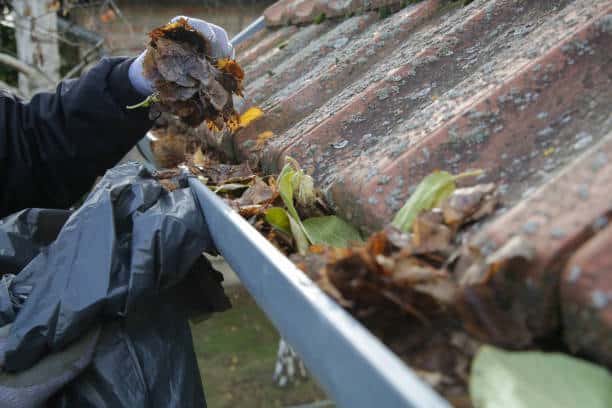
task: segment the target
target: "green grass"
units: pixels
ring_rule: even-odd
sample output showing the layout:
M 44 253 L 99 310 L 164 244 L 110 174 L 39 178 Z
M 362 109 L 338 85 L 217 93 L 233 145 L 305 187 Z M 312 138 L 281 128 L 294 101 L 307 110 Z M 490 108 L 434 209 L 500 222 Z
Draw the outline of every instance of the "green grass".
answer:
M 227 291 L 232 300 L 233 308 L 226 312 L 215 315 L 208 320 L 192 326 L 193 338 L 209 408 L 247 407 L 251 408 L 266 407 L 282 407 L 306 403 L 327 398 L 314 381 L 310 380 L 285 389 L 280 389 L 273 384 L 272 377 L 279 337 L 274 328 L 244 289 L 236 287 Z

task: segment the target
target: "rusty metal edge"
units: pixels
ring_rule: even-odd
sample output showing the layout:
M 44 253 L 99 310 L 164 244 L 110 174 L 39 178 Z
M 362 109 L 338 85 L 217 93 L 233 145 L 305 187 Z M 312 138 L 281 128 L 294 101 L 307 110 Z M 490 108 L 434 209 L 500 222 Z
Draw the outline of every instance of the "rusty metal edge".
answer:
M 354 318 L 326 295 L 301 271 L 237 213 L 230 208 L 196 178 L 190 177 L 189 184 L 200 205 L 217 248 L 238 275 L 246 288 L 283 336 L 294 348 L 318 382 L 339 406 L 352 408 L 391 407 L 450 407 L 449 403 L 418 378 L 416 374 Z

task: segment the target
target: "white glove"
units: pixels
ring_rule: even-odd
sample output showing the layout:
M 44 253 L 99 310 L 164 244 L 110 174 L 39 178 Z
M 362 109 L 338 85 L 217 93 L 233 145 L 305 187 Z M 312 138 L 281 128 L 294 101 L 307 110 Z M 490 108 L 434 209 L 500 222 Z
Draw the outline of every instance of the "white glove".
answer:
M 189 24 L 207 39 L 211 45 L 211 57 L 216 58 L 234 58 L 234 50 L 224 29 L 214 24 L 198 19 L 182 16 L 176 16 L 171 21 L 171 23 L 181 18 L 185 18 Z M 153 92 L 152 84 L 144 77 L 143 68 L 144 57 L 146 53 L 145 49 L 134 61 L 131 65 L 128 73 L 129 79 L 133 87 L 144 96 L 149 95 Z

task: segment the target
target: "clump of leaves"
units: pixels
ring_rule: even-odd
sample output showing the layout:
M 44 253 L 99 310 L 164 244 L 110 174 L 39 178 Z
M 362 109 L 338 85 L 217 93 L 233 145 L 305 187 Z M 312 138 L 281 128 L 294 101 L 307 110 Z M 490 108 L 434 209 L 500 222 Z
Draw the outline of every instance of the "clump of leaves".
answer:
M 315 17 L 313 21 L 316 24 L 322 24 L 326 19 L 326 15 L 325 13 L 321 13 Z
M 174 22 L 153 30 L 149 35 L 151 39 L 144 60 L 144 76 L 152 82 L 155 92 L 142 103 L 133 107 L 151 105 L 151 116 L 156 117 L 161 112 L 169 112 L 178 116 L 183 121 L 191 126 L 196 126 L 206 120 L 213 129 L 220 129 L 226 124 L 237 121 L 237 115 L 233 106 L 232 94 L 242 96 L 242 82 L 245 74 L 235 60 L 227 59 L 216 59 L 211 57 L 210 44 L 199 32 L 189 25 L 186 19 L 181 18 Z
M 286 163 L 278 177 L 278 188 L 285 208 L 275 207 L 268 210 L 266 214 L 266 220 L 274 227 L 286 233 L 291 233 L 295 241 L 298 253 L 306 254 L 310 245 L 317 244 L 324 244 L 336 247 L 346 247 L 351 242 L 361 242 L 361 236 L 354 226 L 334 215 L 311 217 L 302 221 L 296 207 L 307 210 L 316 206 L 317 200 L 317 195 L 312 177 L 304 172 L 294 159 L 287 157 Z
M 456 188 L 456 180 L 477 174 L 477 172 L 466 173 L 455 176 L 445 172 L 436 172 L 425 178 L 403 208 L 398 213 L 392 225 L 374 234 L 362 245 L 354 245 L 342 253 L 324 248 L 318 248 L 316 254 L 311 253 L 295 259 L 313 279 L 324 282 L 324 288 L 334 287 L 330 292 L 341 304 L 350 304 L 357 313 L 361 310 L 371 312 L 373 308 L 388 309 L 391 304 L 422 322 L 427 323 L 441 312 L 454 306 L 458 292 L 458 284 L 453 278 L 448 268 L 448 261 L 460 245 L 455 238 L 461 227 L 492 213 L 498 202 L 497 190 L 494 184 L 482 184 L 467 188 Z

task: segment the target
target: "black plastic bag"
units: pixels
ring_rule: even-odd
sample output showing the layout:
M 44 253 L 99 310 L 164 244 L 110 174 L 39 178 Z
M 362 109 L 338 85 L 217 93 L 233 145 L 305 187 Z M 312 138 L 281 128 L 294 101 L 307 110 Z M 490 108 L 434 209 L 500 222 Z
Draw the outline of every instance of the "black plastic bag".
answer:
M 23 241 L 13 238 L 14 242 L 34 242 L 32 246 L 14 258 L 15 269 L 35 252 L 40 251 L 10 282 L 8 289 L 16 316 L 5 342 L 3 371 L 16 372 L 28 369 L 43 357 L 67 347 L 97 324 L 103 325 L 91 364 L 52 399 L 55 406 L 205 406 L 187 318 L 195 314 L 226 310 L 230 305 L 220 284 L 222 278 L 201 255 L 202 251 L 215 252 L 204 218 L 189 189 L 183 188 L 168 192 L 143 168 L 135 164 L 127 164 L 109 170 L 80 208 L 62 223 L 59 216 L 49 229 L 62 227 L 56 239 L 49 245 L 50 237 L 34 228 L 26 228 Z M 36 235 L 42 238 L 27 241 Z

